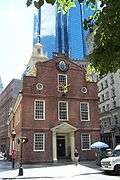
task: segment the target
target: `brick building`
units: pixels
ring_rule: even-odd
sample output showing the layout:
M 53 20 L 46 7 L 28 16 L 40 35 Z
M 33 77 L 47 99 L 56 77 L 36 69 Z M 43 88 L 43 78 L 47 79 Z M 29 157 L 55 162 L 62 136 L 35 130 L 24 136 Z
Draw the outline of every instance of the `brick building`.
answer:
M 13 122 L 16 133 L 16 143 L 18 138 L 26 136 L 29 140 L 28 143 L 23 145 L 23 162 L 26 163 L 45 162 L 49 162 L 56 161 L 60 159 L 74 159 L 74 149 L 77 148 L 79 152 L 81 160 L 89 160 L 94 159 L 94 151 L 90 149 L 90 144 L 100 139 L 100 131 L 98 113 L 98 105 L 97 88 L 96 83 L 86 81 L 86 76 L 84 68 L 81 67 L 73 62 L 67 57 L 61 54 L 58 54 L 53 56 L 52 60 L 38 61 L 34 68 L 33 74 L 29 75 L 23 77 L 23 86 L 22 93 L 18 97 L 13 107 L 13 109 L 15 114 L 14 118 L 11 114 L 9 126 L 11 126 L 11 130 L 12 132 Z M 20 153 L 20 144 L 15 143 L 15 147 L 17 152 L 17 158 L 19 158 Z
M 9 117 L 9 113 L 10 109 L 13 105 L 19 92 L 21 89 L 22 84 L 21 80 L 17 79 L 13 79 L 1 93 L 0 96 L 0 150 L 4 152 L 5 150 L 9 149 L 9 145 L 8 128 L 8 124 L 7 124 Z

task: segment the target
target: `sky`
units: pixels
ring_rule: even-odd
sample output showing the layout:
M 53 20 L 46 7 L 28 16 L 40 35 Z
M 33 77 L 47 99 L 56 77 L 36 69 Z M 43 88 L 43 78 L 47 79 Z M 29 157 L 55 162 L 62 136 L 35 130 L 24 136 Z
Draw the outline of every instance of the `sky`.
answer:
M 0 0 L 0 75 L 3 83 L 4 89 L 12 79 L 21 79 L 22 75 L 25 70 L 30 58 L 32 54 L 33 46 L 33 23 L 34 13 L 38 11 L 37 10 L 34 6 L 27 7 L 26 4 L 26 0 Z M 41 37 L 55 34 L 55 7 L 49 4 L 45 4 L 42 8 L 41 14 L 42 13 L 43 14 L 42 18 L 41 27 Z
M 7 86 L 10 81 L 14 78 L 20 79 L 32 54 L 33 42 L 33 14 L 35 10 L 36 9 L 32 6 L 27 8 L 26 5 L 26 0 L 0 0 L 0 74 L 3 84 L 4 88 Z

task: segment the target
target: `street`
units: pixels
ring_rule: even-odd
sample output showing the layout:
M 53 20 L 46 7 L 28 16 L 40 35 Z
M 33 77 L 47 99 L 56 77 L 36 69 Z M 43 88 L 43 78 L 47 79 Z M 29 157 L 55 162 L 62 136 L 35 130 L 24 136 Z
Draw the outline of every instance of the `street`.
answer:
M 4 161 L 0 161 L 0 178 L 1 180 L 13 179 L 33 179 L 31 180 L 37 179 L 48 180 L 52 179 L 57 180 L 80 180 L 78 179 L 85 180 L 107 180 L 116 180 L 120 179 L 120 177 L 119 176 L 107 175 L 105 174 L 98 168 L 91 167 L 84 163 L 81 163 L 78 165 L 77 166 L 73 164 L 59 165 L 52 166 L 54 165 L 24 165 L 23 176 L 18 176 L 18 174 L 19 170 L 17 166 L 15 169 L 11 169 L 11 162 Z

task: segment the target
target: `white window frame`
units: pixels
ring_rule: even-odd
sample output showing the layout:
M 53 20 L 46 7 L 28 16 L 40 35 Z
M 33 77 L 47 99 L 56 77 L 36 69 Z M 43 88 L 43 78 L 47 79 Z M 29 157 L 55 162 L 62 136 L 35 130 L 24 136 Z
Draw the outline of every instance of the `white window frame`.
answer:
M 34 133 L 34 151 L 45 151 L 45 133 Z M 43 149 L 41 150 L 36 150 L 35 147 L 35 135 L 38 134 L 43 135 Z
M 90 144 L 91 146 L 91 135 L 88 133 L 82 133 L 81 136 L 81 149 L 82 151 L 86 151 L 91 150 Z M 83 135 L 88 135 L 89 137 L 89 148 L 88 149 L 84 149 L 83 146 Z
M 58 83 L 58 91 L 61 92 L 60 88 L 59 77 L 61 76 L 65 76 L 66 82 L 65 86 L 67 86 L 67 75 L 65 74 L 58 74 L 58 81 L 57 79 Z
M 58 119 L 61 121 L 68 121 L 68 102 L 66 101 L 59 101 L 58 104 Z M 60 119 L 60 112 L 59 114 L 60 107 L 60 103 L 63 103 L 61 102 L 66 103 L 67 111 L 67 119 Z
M 35 99 L 34 102 L 34 120 L 45 120 L 45 100 L 37 99 Z M 43 102 L 43 118 L 41 119 L 42 118 L 37 118 L 35 117 L 36 111 L 36 101 L 40 101 Z
M 80 102 L 80 117 L 81 121 L 90 121 L 90 113 L 89 102 Z M 88 110 L 88 119 L 86 120 L 82 119 L 81 106 L 81 104 L 87 104 Z

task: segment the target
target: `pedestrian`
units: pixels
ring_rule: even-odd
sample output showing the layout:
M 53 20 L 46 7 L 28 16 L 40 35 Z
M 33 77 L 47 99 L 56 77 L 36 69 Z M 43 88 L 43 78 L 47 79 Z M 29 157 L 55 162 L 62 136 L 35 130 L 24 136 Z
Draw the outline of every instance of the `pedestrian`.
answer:
M 75 149 L 74 156 L 74 160 L 76 165 L 78 165 L 79 155 L 78 151 L 79 150 Z

